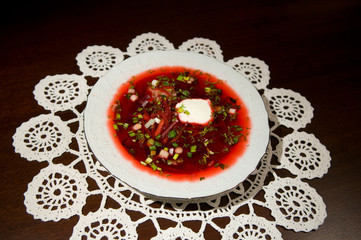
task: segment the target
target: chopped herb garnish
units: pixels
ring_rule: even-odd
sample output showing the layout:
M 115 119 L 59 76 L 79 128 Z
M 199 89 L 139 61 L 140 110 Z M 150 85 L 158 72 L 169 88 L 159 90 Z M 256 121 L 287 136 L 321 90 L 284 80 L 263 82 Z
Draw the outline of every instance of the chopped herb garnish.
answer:
M 169 138 L 173 138 L 177 136 L 177 132 L 175 130 L 171 130 L 170 132 L 169 130 L 168 137 Z
M 193 145 L 193 147 L 192 145 L 190 151 L 193 153 L 197 151 L 197 145 Z
M 191 93 L 187 90 L 183 90 L 182 93 L 184 96 L 189 96 L 190 94 Z
M 140 120 L 136 117 L 133 117 L 132 119 L 133 123 L 138 123 L 139 121 Z
M 181 75 L 180 74 L 177 78 L 178 81 L 183 81 L 183 76 Z
M 235 99 L 231 97 L 230 96 L 230 101 L 235 104 L 236 104 L 237 100 L 238 99 Z
M 158 168 L 158 167 L 153 161 L 150 165 L 150 167 L 154 170 L 152 171 L 156 171 Z
M 146 164 L 150 164 L 153 160 L 152 158 L 148 157 L 145 161 Z
M 157 141 L 155 141 L 154 144 L 156 147 L 162 147 L 163 146 L 162 143 L 161 143 Z
M 229 166 L 223 163 L 217 163 L 213 166 L 217 168 L 218 167 L 219 167 L 223 170 Z

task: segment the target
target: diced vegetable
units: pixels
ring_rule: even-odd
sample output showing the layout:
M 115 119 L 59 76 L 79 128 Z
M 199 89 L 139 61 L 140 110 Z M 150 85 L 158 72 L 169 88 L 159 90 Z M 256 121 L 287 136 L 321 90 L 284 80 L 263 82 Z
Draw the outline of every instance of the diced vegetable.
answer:
M 151 83 L 151 85 L 155 87 L 158 86 L 159 82 L 158 80 L 154 79 Z
M 139 123 L 136 124 L 131 128 L 135 131 L 140 130 L 142 127 L 143 126 Z
M 169 138 L 173 138 L 177 136 L 177 132 L 175 130 L 171 130 L 170 132 L 169 130 L 168 137 Z
M 145 161 L 145 163 L 149 164 L 153 161 L 152 158 L 148 157 Z
M 149 138 L 146 143 L 147 146 L 150 147 L 148 146 L 153 146 L 154 144 L 154 140 L 150 138 Z
M 154 120 L 157 124 L 159 124 L 161 120 L 159 118 L 155 117 Z
M 183 152 L 183 148 L 182 147 L 179 147 L 175 148 L 175 153 L 177 154 L 181 154 Z
M 134 102 L 137 100 L 138 100 L 138 96 L 136 94 L 132 94 L 130 97 L 130 100 Z
M 150 165 L 150 167 L 154 170 L 152 171 L 156 171 L 158 168 L 158 167 L 153 161 Z
M 160 122 L 154 134 L 156 136 L 160 134 L 165 123 L 165 119 L 163 118 Z
M 230 114 L 235 114 L 236 113 L 236 109 L 234 108 L 230 108 L 228 112 Z
M 163 149 L 162 149 L 159 154 L 159 158 L 160 157 L 164 159 L 167 159 L 169 155 L 169 152 L 168 152 Z

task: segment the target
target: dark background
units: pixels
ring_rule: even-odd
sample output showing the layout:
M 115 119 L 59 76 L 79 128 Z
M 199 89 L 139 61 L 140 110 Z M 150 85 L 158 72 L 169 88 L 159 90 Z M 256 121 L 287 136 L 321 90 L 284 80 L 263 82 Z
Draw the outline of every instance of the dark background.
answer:
M 74 57 L 89 45 L 109 45 L 125 51 L 131 40 L 139 34 L 150 32 L 160 33 L 177 47 L 183 42 L 196 36 L 215 40 L 221 47 L 225 61 L 238 56 L 252 56 L 263 60 L 270 66 L 271 78 L 268 88 L 284 88 L 298 92 L 310 101 L 315 110 L 313 120 L 304 131 L 314 134 L 331 153 L 332 166 L 323 178 L 307 181 L 322 196 L 327 207 L 328 216 L 318 230 L 307 233 L 297 233 L 279 227 L 284 239 L 359 239 L 361 232 L 360 141 L 360 112 L 361 108 L 360 89 L 360 38 L 357 34 L 360 30 L 361 1 L 320 1 L 314 0 L 298 1 L 184 1 L 54 1 L 44 3 L 14 2 L 2 6 L 0 42 L 0 103 L 1 163 L 0 180 L 0 239 L 68 239 L 77 220 L 77 216 L 58 222 L 41 222 L 26 213 L 23 194 L 27 190 L 27 185 L 46 163 L 30 162 L 16 154 L 12 145 L 12 136 L 22 123 L 47 111 L 37 105 L 32 92 L 36 84 L 47 75 L 80 73 Z M 145 236 L 149 228 L 139 229 L 141 236 Z M 148 238 L 155 234 L 150 231 Z

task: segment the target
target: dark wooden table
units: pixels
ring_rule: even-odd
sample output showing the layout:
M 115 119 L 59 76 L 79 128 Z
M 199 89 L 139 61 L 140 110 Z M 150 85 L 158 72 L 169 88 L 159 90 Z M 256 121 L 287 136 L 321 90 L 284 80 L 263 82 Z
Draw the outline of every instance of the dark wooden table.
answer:
M 240 1 L 175 1 L 84 1 L 35 4 L 31 3 L 10 3 L 9 7 L 2 7 L 0 43 L 0 111 L 1 121 L 0 222 L 0 239 L 68 239 L 79 217 L 75 217 L 57 222 L 43 222 L 26 213 L 23 194 L 27 189 L 27 185 L 46 163 L 30 162 L 16 154 L 12 145 L 12 137 L 17 127 L 32 117 L 48 112 L 37 104 L 32 93 L 36 84 L 47 75 L 80 73 L 74 57 L 89 45 L 109 45 L 124 50 L 134 37 L 145 32 L 155 32 L 167 38 L 177 47 L 183 42 L 194 37 L 202 37 L 214 40 L 221 46 L 225 60 L 240 56 L 252 56 L 263 60 L 270 66 L 271 78 L 269 88 L 286 88 L 300 93 L 310 101 L 315 110 L 312 122 L 307 127 L 307 132 L 313 133 L 331 153 L 332 165 L 326 176 L 308 182 L 323 198 L 327 208 L 328 216 L 319 230 L 306 233 L 297 233 L 279 227 L 284 239 L 361 239 L 361 184 L 360 180 L 361 168 L 361 129 L 360 125 L 361 93 L 360 39 L 357 35 L 361 28 L 360 19 L 361 2 L 356 0 L 306 1 L 253 1 L 247 4 Z M 139 229 L 140 236 L 146 236 L 150 228 Z

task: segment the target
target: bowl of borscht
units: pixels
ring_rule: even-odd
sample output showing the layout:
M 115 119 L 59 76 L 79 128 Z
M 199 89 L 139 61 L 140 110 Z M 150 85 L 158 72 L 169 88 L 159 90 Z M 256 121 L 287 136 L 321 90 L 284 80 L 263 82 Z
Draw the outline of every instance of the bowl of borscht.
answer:
M 174 50 L 170 51 L 153 51 L 132 56 L 117 65 L 97 81 L 90 92 L 84 114 L 84 128 L 89 147 L 99 162 L 115 177 L 142 193 L 159 197 L 186 199 L 206 197 L 227 191 L 237 186 L 254 171 L 265 152 L 269 141 L 268 115 L 262 97 L 252 84 L 236 70 L 222 62 L 202 54 Z

